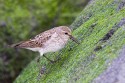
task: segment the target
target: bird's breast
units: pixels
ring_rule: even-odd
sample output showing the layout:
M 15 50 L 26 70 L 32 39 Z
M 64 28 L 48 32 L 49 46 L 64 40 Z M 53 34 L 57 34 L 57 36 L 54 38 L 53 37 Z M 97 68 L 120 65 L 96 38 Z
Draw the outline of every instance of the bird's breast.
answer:
M 52 39 L 48 40 L 45 44 L 44 42 L 44 48 L 43 46 L 44 53 L 51 52 L 55 52 L 63 48 L 67 42 L 68 40 L 68 38 L 63 38 L 65 37 L 59 36 L 59 35 L 55 33 L 51 38 Z

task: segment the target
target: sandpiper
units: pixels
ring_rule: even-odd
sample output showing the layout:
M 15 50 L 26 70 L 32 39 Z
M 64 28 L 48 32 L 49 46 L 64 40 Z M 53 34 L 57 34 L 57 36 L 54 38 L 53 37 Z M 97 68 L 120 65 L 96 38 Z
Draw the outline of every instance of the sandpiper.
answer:
M 26 41 L 22 41 L 18 43 L 10 45 L 12 46 L 10 47 L 23 48 L 38 52 L 40 53 L 40 56 L 43 56 L 48 60 L 52 62 L 53 62 L 53 61 L 46 57 L 44 54 L 50 52 L 54 52 L 58 51 L 64 47 L 68 41 L 68 39 L 70 39 L 79 44 L 79 43 L 71 34 L 71 29 L 69 27 L 65 26 L 58 26 L 60 27 L 55 27 L 49 30 L 43 32 L 37 35 L 32 39 L 30 39 Z M 39 61 L 40 57 L 36 60 Z

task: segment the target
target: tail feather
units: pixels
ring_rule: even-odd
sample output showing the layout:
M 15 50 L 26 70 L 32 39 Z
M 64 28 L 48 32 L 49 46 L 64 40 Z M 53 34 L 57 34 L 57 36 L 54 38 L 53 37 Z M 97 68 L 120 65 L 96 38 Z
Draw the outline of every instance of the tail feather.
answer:
M 10 47 L 15 48 L 20 48 L 20 46 L 24 41 L 14 44 L 8 46 Z

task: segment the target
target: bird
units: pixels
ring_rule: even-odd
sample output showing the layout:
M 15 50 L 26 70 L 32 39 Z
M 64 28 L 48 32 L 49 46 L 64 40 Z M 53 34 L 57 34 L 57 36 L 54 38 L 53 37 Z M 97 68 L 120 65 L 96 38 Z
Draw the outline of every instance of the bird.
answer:
M 79 42 L 76 38 L 72 36 L 71 32 L 72 32 L 70 28 L 67 26 L 57 26 L 59 27 L 55 27 L 49 30 L 43 32 L 37 35 L 33 38 L 25 41 L 21 41 L 21 42 L 10 45 L 12 47 L 18 48 L 22 48 L 37 52 L 41 53 L 40 54 L 40 55 L 37 60 L 39 63 L 40 56 L 42 56 L 46 58 L 48 60 L 53 63 L 54 61 L 49 59 L 49 58 L 45 56 L 46 53 L 51 52 L 55 52 L 61 50 L 63 48 L 64 48 L 68 41 L 70 39 L 77 43 L 78 45 L 79 43 Z

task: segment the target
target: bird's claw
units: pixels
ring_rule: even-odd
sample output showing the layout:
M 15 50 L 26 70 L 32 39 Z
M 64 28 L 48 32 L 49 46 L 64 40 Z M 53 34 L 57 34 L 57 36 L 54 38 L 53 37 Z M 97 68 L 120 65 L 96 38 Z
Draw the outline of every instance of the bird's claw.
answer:
M 60 60 L 62 58 L 58 57 L 58 59 L 53 61 L 54 60 L 49 61 L 53 64 Z

